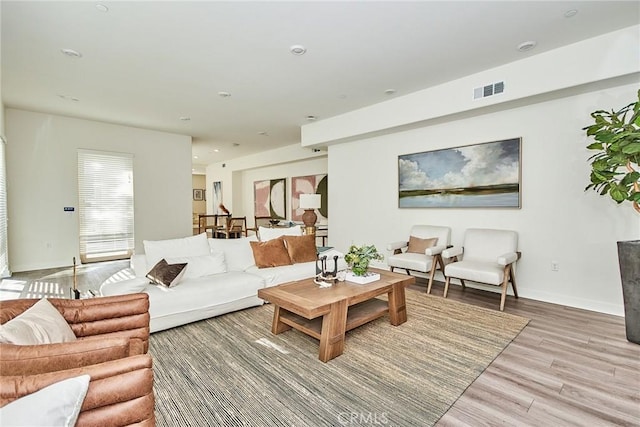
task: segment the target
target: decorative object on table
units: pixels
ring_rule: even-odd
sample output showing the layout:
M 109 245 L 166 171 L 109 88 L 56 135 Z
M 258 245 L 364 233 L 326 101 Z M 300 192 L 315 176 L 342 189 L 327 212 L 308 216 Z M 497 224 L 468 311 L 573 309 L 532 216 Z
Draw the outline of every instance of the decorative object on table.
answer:
M 74 299 L 80 299 L 80 292 L 77 288 L 77 278 L 76 263 L 76 259 L 77 258 L 73 257 L 73 286 L 71 290 L 71 298 Z
M 370 261 L 375 260 L 382 260 L 384 259 L 383 255 L 379 253 L 374 245 L 365 245 L 359 246 L 355 245 L 351 245 L 348 252 L 345 256 L 345 260 L 351 269 L 355 276 L 363 276 L 367 271 Z
M 223 203 L 220 203 L 218 207 L 219 209 L 223 214 L 224 215 L 231 215 L 229 210 L 225 207 Z
M 345 276 L 345 280 L 354 283 L 361 284 L 365 284 L 373 282 L 380 280 L 380 274 L 368 271 L 361 275 L 357 275 L 351 271 L 347 271 Z
M 269 216 L 275 219 L 285 219 L 286 213 L 286 178 L 258 181 L 254 181 L 254 215 L 259 216 Z
M 300 194 L 300 201 L 299 199 L 300 207 L 305 211 L 302 217 L 303 222 L 305 226 L 305 234 L 315 234 L 315 224 L 317 220 L 317 216 L 315 210 L 321 208 L 321 195 L 317 194 Z
M 204 200 L 204 196 L 205 190 L 203 189 L 193 189 L 193 200 L 196 201 L 202 201 Z
M 602 195 L 608 195 L 618 204 L 629 201 L 634 209 L 640 214 L 640 171 L 635 169 L 640 165 L 640 90 L 637 91 L 637 100 L 617 111 L 608 112 L 600 109 L 590 114 L 596 123 L 584 128 L 589 136 L 593 136 L 595 141 L 586 147 L 597 152 L 588 159 L 591 163 L 590 183 L 584 190 L 592 189 Z M 627 340 L 640 345 L 640 276 L 640 240 L 617 241 L 619 263 L 623 294 Z
M 291 220 L 297 222 L 302 222 L 302 216 L 305 210 L 300 207 L 300 194 L 317 194 L 321 195 L 321 205 L 316 212 L 318 218 L 317 222 L 323 224 L 327 223 L 328 213 L 328 177 L 326 173 L 321 175 L 312 175 L 291 177 L 291 201 L 290 205 L 291 211 Z
M 399 189 L 398 194 L 398 204 L 400 208 L 435 208 L 494 207 L 521 208 L 521 138 L 512 138 L 505 140 L 403 155 L 398 156 Z M 484 159 L 480 163 L 477 159 Z
M 280 220 L 278 219 L 270 219 L 269 222 L 272 227 L 275 226 L 277 226 L 280 222 Z
M 328 258 L 325 254 L 325 256 L 318 256 L 316 260 L 316 275 L 314 281 L 317 284 L 321 287 L 328 287 L 333 285 L 338 279 L 338 262 L 339 256 L 334 254 L 333 259 L 333 270 L 328 270 Z

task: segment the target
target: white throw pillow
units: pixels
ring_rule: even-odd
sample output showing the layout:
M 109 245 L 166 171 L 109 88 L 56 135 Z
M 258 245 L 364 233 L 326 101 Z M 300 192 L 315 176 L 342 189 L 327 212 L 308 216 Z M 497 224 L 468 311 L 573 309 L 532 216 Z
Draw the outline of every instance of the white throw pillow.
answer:
M 38 391 L 20 398 L 0 408 L 0 418 L 3 427 L 22 426 L 71 427 L 75 426 L 78 417 L 89 385 L 90 379 L 89 374 L 67 379 L 50 385 Z
M 107 296 L 129 294 L 142 292 L 147 286 L 150 280 L 145 277 L 137 277 L 131 279 L 108 283 L 103 283 L 100 288 L 100 294 L 103 296 Z
M 212 252 L 223 252 L 226 265 L 228 271 L 244 271 L 255 264 L 253 253 L 249 241 L 257 241 L 256 236 L 251 236 L 234 239 L 215 239 L 209 238 L 208 240 Z
M 269 228 L 260 226 L 258 232 L 259 237 L 261 241 L 266 241 L 274 239 L 284 235 L 299 236 L 303 234 L 301 226 L 297 225 L 292 227 L 281 227 Z
M 166 259 L 169 264 L 183 263 L 187 263 L 186 271 L 181 279 L 196 278 L 211 275 L 223 273 L 227 271 L 225 260 L 224 252 L 216 250 L 209 255 L 198 256 L 194 257 L 172 257 Z
M 76 337 L 67 322 L 57 309 L 45 298 L 43 298 L 21 314 L 0 326 L 0 342 L 18 345 L 34 345 L 75 341 Z
M 201 234 L 184 238 L 154 241 L 143 240 L 144 249 L 146 257 L 146 266 L 155 266 L 161 259 L 165 259 L 171 257 L 187 257 L 207 255 L 211 253 L 207 241 L 207 236 L 205 232 Z

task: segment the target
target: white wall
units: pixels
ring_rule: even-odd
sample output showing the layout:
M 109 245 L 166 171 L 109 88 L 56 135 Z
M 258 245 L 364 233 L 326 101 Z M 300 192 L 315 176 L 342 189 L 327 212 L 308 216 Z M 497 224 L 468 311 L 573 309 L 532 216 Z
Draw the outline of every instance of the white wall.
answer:
M 134 154 L 135 242 L 137 251 L 143 252 L 142 241 L 186 236 L 192 234 L 191 205 L 192 192 L 191 171 L 191 137 L 47 114 L 36 113 L 8 108 L 6 112 L 8 204 L 9 228 L 9 262 L 13 272 L 71 265 L 72 256 L 79 257 L 77 209 L 74 213 L 63 212 L 63 206 L 78 207 L 77 184 L 77 152 L 79 148 Z
M 234 216 L 246 216 L 250 227 L 254 215 L 253 194 L 253 181 L 306 175 L 323 174 L 327 172 L 327 151 L 314 151 L 295 144 L 223 162 L 208 165 L 206 170 L 207 190 L 207 196 L 212 194 L 213 181 L 222 181 L 223 204 L 230 210 Z M 290 217 L 290 179 L 287 183 L 287 217 Z M 207 214 L 216 213 L 209 196 L 207 199 Z
M 407 238 L 412 224 L 446 225 L 452 227 L 452 244 L 461 244 L 465 228 L 480 227 L 518 230 L 523 256 L 516 269 L 520 296 L 621 315 L 623 310 L 615 241 L 640 238 L 640 219 L 629 205 L 619 205 L 592 192 L 584 193 L 589 174 L 587 140 L 581 128 L 589 123 L 589 113 L 599 108 L 619 107 L 633 101 L 638 85 L 633 84 L 553 100 L 428 126 L 422 128 L 329 147 L 329 191 L 332 214 L 329 244 L 343 250 L 351 243 L 373 243 L 381 250 L 390 242 Z M 522 136 L 522 209 L 398 209 L 398 155 L 503 139 Z M 559 263 L 559 272 L 553 272 L 550 268 L 552 260 Z M 376 173 L 371 173 L 374 164 Z
M 254 208 L 254 182 L 262 180 L 283 178 L 287 178 L 286 183 L 287 187 L 286 200 L 286 218 L 291 220 L 291 192 L 292 188 L 291 181 L 291 177 L 310 175 L 318 175 L 327 173 L 327 157 L 322 157 L 292 162 L 290 163 L 243 171 L 240 176 L 241 184 L 242 208 L 240 216 L 247 216 L 247 220 L 250 226 L 253 226 Z M 329 207 L 329 214 L 331 218 L 331 207 Z

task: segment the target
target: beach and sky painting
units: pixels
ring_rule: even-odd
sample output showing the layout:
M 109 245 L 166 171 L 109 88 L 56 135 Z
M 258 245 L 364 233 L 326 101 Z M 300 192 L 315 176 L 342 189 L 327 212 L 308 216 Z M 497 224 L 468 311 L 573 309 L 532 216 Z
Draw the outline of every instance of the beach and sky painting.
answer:
M 520 176 L 521 138 L 514 138 L 506 140 L 398 156 L 399 184 L 399 208 L 421 207 L 443 208 L 492 207 L 521 208 Z

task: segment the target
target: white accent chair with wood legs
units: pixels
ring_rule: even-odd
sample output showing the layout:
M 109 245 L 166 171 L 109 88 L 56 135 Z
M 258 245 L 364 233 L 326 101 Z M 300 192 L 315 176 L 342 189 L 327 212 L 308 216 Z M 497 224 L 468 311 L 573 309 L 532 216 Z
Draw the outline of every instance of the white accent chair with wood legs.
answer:
M 387 251 L 393 251 L 393 254 L 387 257 L 387 262 L 392 272 L 397 268 L 405 269 L 409 276 L 411 271 L 415 271 L 425 273 L 429 273 L 429 280 L 427 289 L 427 293 L 430 293 L 436 269 L 440 269 L 444 273 L 444 264 L 441 254 L 450 244 L 451 229 L 448 227 L 424 225 L 415 225 L 411 228 L 409 240 L 405 240 L 392 243 L 387 246 Z
M 444 250 L 442 254 L 443 258 L 453 260 L 445 266 L 444 273 L 446 278 L 444 291 L 444 295 L 446 299 L 451 278 L 459 279 L 464 289 L 466 280 L 493 285 L 502 287 L 500 310 L 503 312 L 508 284 L 511 283 L 515 298 L 518 298 L 515 277 L 513 270 L 514 263 L 519 259 L 521 254 L 517 251 L 518 241 L 518 235 L 516 231 L 489 229 L 467 229 L 465 234 L 463 247 L 454 247 Z

